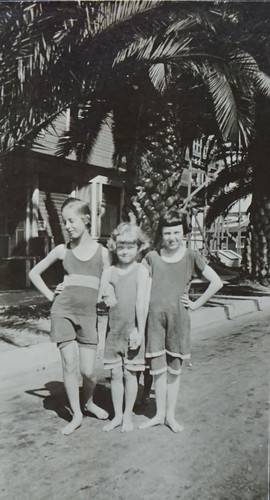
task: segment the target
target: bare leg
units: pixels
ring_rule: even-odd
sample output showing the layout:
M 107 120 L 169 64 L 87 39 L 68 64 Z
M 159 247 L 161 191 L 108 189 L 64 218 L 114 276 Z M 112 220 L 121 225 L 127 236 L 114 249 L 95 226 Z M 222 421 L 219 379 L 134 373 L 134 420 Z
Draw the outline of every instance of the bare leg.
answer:
M 137 373 L 133 371 L 130 371 L 125 368 L 124 370 L 125 386 L 125 409 L 123 417 L 123 421 L 122 425 L 121 432 L 128 432 L 133 430 L 134 426 L 132 420 L 132 413 L 136 398 L 138 390 Z
M 67 435 L 71 434 L 74 430 L 80 426 L 82 422 L 82 414 L 80 406 L 79 395 L 78 367 L 78 354 L 76 342 L 75 341 L 71 343 L 60 349 L 63 371 L 63 376 L 64 384 L 73 414 L 72 421 L 68 424 L 61 430 L 62 434 Z
M 111 392 L 114 410 L 114 418 L 103 427 L 103 431 L 107 432 L 121 425 L 123 416 L 123 399 L 124 393 L 123 374 L 123 370 L 122 366 L 118 366 L 111 370 Z
M 181 432 L 184 427 L 175 420 L 175 410 L 179 389 L 180 379 L 180 375 L 174 375 L 168 372 L 167 377 L 167 409 L 166 413 L 165 424 L 170 427 L 173 432 Z
M 164 424 L 166 409 L 166 405 L 167 383 L 167 372 L 166 372 L 153 376 L 154 382 L 156 402 L 156 409 L 157 407 L 156 415 L 151 419 L 146 422 L 141 424 L 138 428 L 142 429 L 150 427 L 161 424 Z
M 108 413 L 103 409 L 96 405 L 93 401 L 94 392 L 96 385 L 96 377 L 94 373 L 95 368 L 96 354 L 96 350 L 90 349 L 79 345 L 80 363 L 80 368 L 83 379 L 84 398 L 85 404 L 85 408 L 99 419 L 103 419 L 103 420 L 108 418 Z

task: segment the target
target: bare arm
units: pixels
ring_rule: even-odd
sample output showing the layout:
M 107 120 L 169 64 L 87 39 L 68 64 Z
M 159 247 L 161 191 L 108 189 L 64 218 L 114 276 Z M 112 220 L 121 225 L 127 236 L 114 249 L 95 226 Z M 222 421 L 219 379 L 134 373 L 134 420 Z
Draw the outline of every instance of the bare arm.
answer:
M 112 256 L 108 249 L 104 247 L 102 248 L 102 252 L 103 270 L 104 270 L 109 267 L 110 267 L 112 260 Z
M 113 307 L 117 302 L 115 295 L 114 288 L 112 284 L 110 283 L 111 275 L 111 270 L 110 268 L 106 268 L 103 272 L 101 276 L 101 278 L 98 296 L 97 303 L 103 302 L 109 307 Z
M 209 282 L 209 285 L 202 295 L 195 301 L 189 300 L 188 295 L 184 294 L 182 297 L 182 301 L 186 307 L 187 307 L 191 310 L 196 310 L 207 302 L 218 290 L 222 288 L 223 284 L 222 281 L 214 270 L 210 266 L 206 265 L 202 274 Z
M 49 301 L 53 301 L 54 297 L 54 293 L 48 288 L 41 276 L 42 273 L 49 268 L 52 264 L 58 260 L 63 260 L 64 257 L 65 247 L 64 245 L 59 245 L 53 249 L 48 255 L 32 268 L 29 274 L 30 279 L 34 285 Z
M 138 278 L 137 287 L 136 310 L 137 326 L 138 324 L 139 346 L 145 333 L 145 326 L 149 307 L 150 295 L 152 281 L 149 275 L 148 271 L 145 267 L 141 266 L 139 271 Z

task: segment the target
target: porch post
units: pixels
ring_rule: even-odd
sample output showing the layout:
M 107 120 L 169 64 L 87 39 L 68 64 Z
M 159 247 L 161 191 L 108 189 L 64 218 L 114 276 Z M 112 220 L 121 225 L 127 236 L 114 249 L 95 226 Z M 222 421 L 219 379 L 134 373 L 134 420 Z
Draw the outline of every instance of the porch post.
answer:
M 25 231 L 26 251 L 25 274 L 25 284 L 26 288 L 30 288 L 29 272 L 31 268 L 31 263 L 30 240 L 34 237 L 38 237 L 38 218 L 39 198 L 39 194 L 38 175 L 34 175 L 27 186 L 26 191 L 26 208 Z
M 38 219 L 39 199 L 39 190 L 38 177 L 36 174 L 33 179 L 32 204 L 32 232 L 31 237 L 38 237 L 39 233 L 38 232 Z
M 26 188 L 26 208 L 25 229 L 25 246 L 26 250 L 25 269 L 25 284 L 26 288 L 30 288 L 29 272 L 30 270 L 30 249 L 31 227 L 31 188 L 29 184 L 28 184 Z

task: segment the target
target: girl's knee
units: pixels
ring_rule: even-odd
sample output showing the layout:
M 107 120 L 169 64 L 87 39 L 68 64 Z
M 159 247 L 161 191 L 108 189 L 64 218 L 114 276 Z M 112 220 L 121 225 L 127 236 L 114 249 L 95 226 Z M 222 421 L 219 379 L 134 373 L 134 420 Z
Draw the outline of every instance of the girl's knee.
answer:
M 91 367 L 81 367 L 80 372 L 81 372 L 81 376 L 90 380 L 94 383 L 96 382 L 96 375 L 94 369 Z
M 80 371 L 83 378 L 86 378 L 95 382 L 96 378 L 95 366 L 96 364 L 96 351 L 94 350 L 84 348 L 80 347 L 79 349 L 80 357 Z
M 123 370 L 122 366 L 117 366 L 119 367 L 112 368 L 111 371 L 111 378 L 114 380 L 122 380 L 123 376 Z

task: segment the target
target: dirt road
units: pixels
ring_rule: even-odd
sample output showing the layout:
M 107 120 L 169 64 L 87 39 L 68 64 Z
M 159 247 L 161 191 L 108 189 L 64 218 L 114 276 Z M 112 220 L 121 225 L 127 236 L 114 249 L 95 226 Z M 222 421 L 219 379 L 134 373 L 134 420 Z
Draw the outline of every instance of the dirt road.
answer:
M 192 366 L 183 370 L 177 413 L 185 428 L 181 434 L 174 434 L 166 427 L 161 426 L 146 430 L 136 430 L 132 433 L 124 434 L 117 429 L 107 434 L 102 432 L 102 422 L 90 417 L 85 417 L 82 427 L 69 437 L 62 436 L 59 431 L 68 417 L 68 411 L 63 408 L 65 401 L 60 367 L 60 363 L 46 363 L 37 371 L 0 383 L 1 409 L 1 500 L 44 500 L 48 499 L 105 500 L 267 500 L 268 484 L 269 352 L 269 328 L 270 314 L 261 312 L 247 315 L 232 321 L 225 321 L 197 334 L 192 346 Z M 108 380 L 100 378 L 96 400 L 107 409 L 111 409 Z M 155 406 L 153 398 L 146 410 L 137 406 L 134 419 L 137 425 L 154 412 Z

